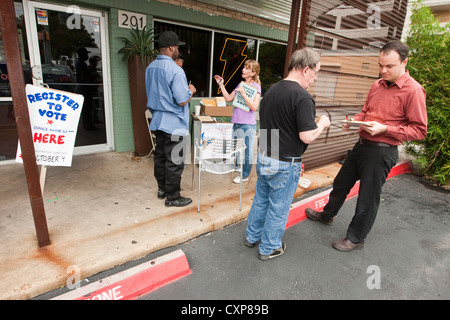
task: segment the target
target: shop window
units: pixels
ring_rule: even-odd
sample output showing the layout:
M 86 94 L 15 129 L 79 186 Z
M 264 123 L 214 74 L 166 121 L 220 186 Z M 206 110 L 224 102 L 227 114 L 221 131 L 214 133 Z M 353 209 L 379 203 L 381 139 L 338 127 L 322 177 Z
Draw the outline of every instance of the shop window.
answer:
M 256 40 L 237 36 L 219 33 L 215 33 L 214 44 L 213 67 L 213 74 L 222 76 L 224 79 L 225 86 L 228 92 L 232 92 L 242 80 L 242 70 L 245 60 L 251 59 L 255 59 L 256 53 Z M 214 80 L 212 85 L 213 91 L 211 96 L 218 96 L 222 95 L 218 86 Z
M 19 2 L 14 2 L 16 17 L 18 33 L 20 52 L 20 58 L 22 62 L 23 69 L 25 81 L 27 83 L 31 83 L 31 76 L 28 51 L 23 10 L 22 4 Z M 3 44 L 1 29 L 0 30 L 0 99 L 6 97 L 11 97 L 11 93 L 10 89 L 8 73 L 4 49 L 4 42 Z
M 157 34 L 166 31 L 174 31 L 180 40 L 186 43 L 186 45 L 180 47 L 178 51 L 182 54 L 184 61 L 183 68 L 186 74 L 187 80 L 195 86 L 197 90 L 196 96 L 209 96 L 210 94 L 208 87 L 209 85 L 210 67 L 210 55 L 209 55 L 211 44 L 211 32 L 199 29 L 159 22 L 154 22 L 154 33 Z
M 3 40 L 0 27 L 0 161 L 14 159 L 16 155 L 18 136 L 16 126 L 15 116 L 12 101 L 9 80 L 9 74 L 6 62 Z M 20 58 L 22 63 L 25 81 L 27 83 L 31 83 L 31 76 L 26 36 L 23 10 L 21 2 L 14 2 L 18 32 L 20 51 Z
M 286 45 L 273 43 L 264 41 L 260 41 L 259 48 L 259 60 L 261 69 L 260 73 L 260 77 L 262 89 L 262 96 L 269 89 L 271 85 L 283 79 L 284 77 L 284 73 L 286 50 Z
M 174 31 L 182 42 L 186 42 L 186 45 L 179 48 L 184 60 L 183 68 L 186 73 L 187 78 L 197 89 L 196 97 L 208 97 L 221 96 L 220 90 L 213 78 L 214 75 L 220 75 L 224 78 L 226 88 L 230 93 L 242 80 L 242 69 L 246 59 L 257 59 L 259 46 L 259 61 L 261 68 L 260 76 L 263 93 L 274 83 L 283 78 L 286 49 L 286 45 L 278 44 L 237 35 L 233 35 L 220 32 L 204 30 L 196 28 L 176 25 L 164 22 L 154 21 L 154 34 L 169 30 Z

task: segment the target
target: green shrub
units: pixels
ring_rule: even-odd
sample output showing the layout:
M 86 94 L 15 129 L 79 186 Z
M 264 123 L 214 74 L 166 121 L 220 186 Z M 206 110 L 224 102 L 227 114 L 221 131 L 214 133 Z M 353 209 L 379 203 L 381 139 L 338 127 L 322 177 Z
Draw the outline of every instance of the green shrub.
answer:
M 411 76 L 423 86 L 427 94 L 428 133 L 425 139 L 421 141 L 412 141 L 404 143 L 406 153 L 415 157 L 420 166 L 423 173 L 433 178 L 439 185 L 446 185 L 450 180 L 450 95 L 450 22 L 441 27 L 429 9 L 423 5 L 422 1 L 418 1 L 413 7 L 411 19 L 411 28 L 406 41 L 410 49 L 410 55 L 407 67 Z

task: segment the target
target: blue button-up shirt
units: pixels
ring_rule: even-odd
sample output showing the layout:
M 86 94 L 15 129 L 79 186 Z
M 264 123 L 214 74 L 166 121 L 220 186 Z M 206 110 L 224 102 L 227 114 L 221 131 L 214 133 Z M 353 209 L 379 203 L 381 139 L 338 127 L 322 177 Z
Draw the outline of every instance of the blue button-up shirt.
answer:
M 149 127 L 152 131 L 160 130 L 170 134 L 185 136 L 189 135 L 189 102 L 183 106 L 179 106 L 179 104 L 188 101 L 191 95 L 184 70 L 175 63 L 173 59 L 165 55 L 158 55 L 156 59 L 147 67 L 145 77 L 146 88 L 148 101 L 147 106 L 152 113 L 152 120 Z

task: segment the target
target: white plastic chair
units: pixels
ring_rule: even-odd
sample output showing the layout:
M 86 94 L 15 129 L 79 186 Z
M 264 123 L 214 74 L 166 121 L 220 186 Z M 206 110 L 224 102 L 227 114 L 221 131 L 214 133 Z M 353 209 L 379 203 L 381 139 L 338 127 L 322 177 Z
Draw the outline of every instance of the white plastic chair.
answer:
M 233 172 L 238 172 L 240 176 L 240 197 L 239 210 L 242 210 L 242 178 L 245 144 L 243 139 L 226 139 L 228 140 L 214 138 L 203 140 L 200 146 L 198 139 L 195 137 L 194 163 L 193 170 L 195 170 L 195 164 L 198 164 L 198 212 L 200 212 L 201 186 L 201 173 L 205 171 L 215 174 L 225 174 Z
M 146 121 L 147 123 L 147 127 L 149 131 L 151 141 L 152 145 L 152 149 L 150 151 L 148 155 L 149 158 L 153 151 L 155 151 L 155 143 L 156 137 L 155 135 L 149 128 L 150 123 L 152 119 L 152 114 L 150 110 L 148 109 L 146 109 L 145 114 Z

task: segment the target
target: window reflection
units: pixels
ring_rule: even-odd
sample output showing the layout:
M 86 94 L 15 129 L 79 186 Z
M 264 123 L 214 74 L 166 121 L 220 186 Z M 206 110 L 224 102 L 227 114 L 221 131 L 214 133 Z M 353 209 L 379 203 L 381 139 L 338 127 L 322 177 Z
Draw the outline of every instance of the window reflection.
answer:
M 229 93 L 230 92 L 235 89 L 242 80 L 242 70 L 245 60 L 250 59 L 255 59 L 256 53 L 256 40 L 232 35 L 228 35 L 220 33 L 215 33 L 213 69 L 213 74 L 223 76 L 225 85 Z M 214 81 L 212 96 L 220 96 L 221 94 L 218 86 Z
M 186 45 L 179 47 L 179 51 L 182 55 L 184 60 L 183 66 L 188 82 L 190 81 L 196 88 L 197 90 L 196 96 L 208 96 L 209 94 L 208 81 L 210 72 L 209 63 L 210 59 L 209 57 L 211 38 L 211 32 L 199 29 L 159 22 L 154 22 L 154 33 L 157 34 L 166 31 L 174 31 L 180 40 L 186 43 Z
M 260 41 L 259 50 L 259 58 L 261 69 L 260 74 L 260 78 L 262 85 L 262 96 L 269 89 L 271 85 L 283 79 L 284 77 L 284 71 L 286 51 L 286 45 L 273 43 L 270 42 Z
M 187 43 L 179 48 L 184 60 L 183 68 L 186 73 L 187 78 L 197 89 L 196 97 L 209 97 L 221 95 L 218 85 L 212 79 L 214 75 L 221 75 L 225 80 L 226 89 L 230 92 L 242 81 L 242 69 L 246 59 L 256 59 L 259 40 L 259 62 L 262 68 L 260 75 L 263 93 L 274 83 L 278 81 L 283 77 L 284 67 L 284 59 L 286 52 L 286 45 L 272 43 L 242 36 L 204 30 L 190 27 L 155 21 L 155 34 L 169 30 L 174 31 L 182 41 Z M 211 52 L 211 42 L 214 37 L 213 49 Z
M 0 161 L 14 159 L 16 155 L 18 136 L 16 126 L 14 110 L 11 97 L 11 93 L 7 66 L 5 57 L 4 46 L 0 28 Z M 26 83 L 31 83 L 31 76 L 27 44 L 22 4 L 19 1 L 14 3 L 19 38 L 20 54 L 22 62 L 24 77 Z
M 14 3 L 17 24 L 20 52 L 22 62 L 25 81 L 27 83 L 31 83 L 31 76 L 29 60 L 25 27 L 23 9 L 22 4 L 18 2 Z M 10 85 L 9 84 L 8 70 L 7 68 L 3 42 L 2 37 L 1 28 L 0 30 L 0 97 L 11 97 Z

